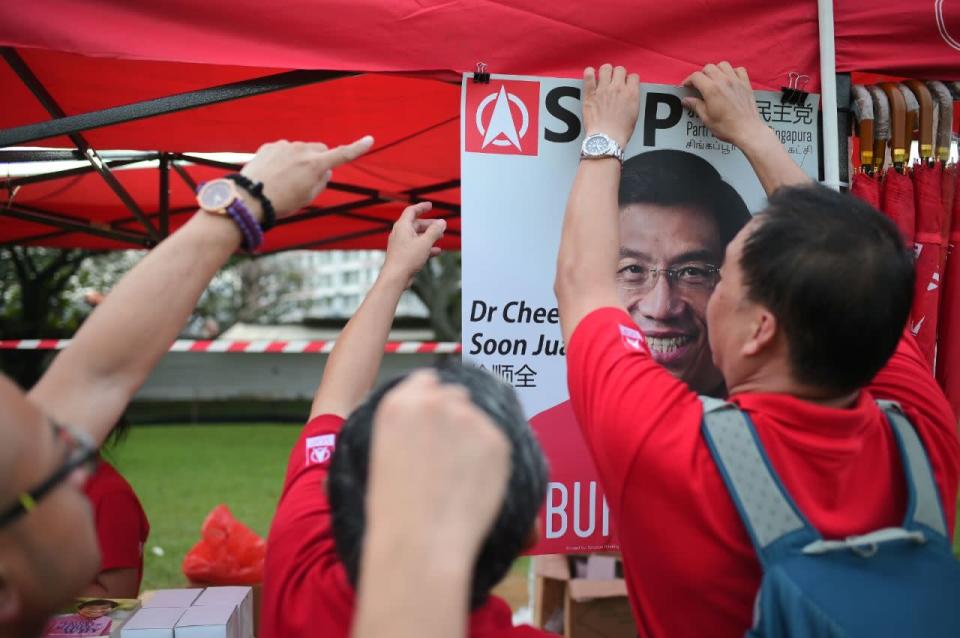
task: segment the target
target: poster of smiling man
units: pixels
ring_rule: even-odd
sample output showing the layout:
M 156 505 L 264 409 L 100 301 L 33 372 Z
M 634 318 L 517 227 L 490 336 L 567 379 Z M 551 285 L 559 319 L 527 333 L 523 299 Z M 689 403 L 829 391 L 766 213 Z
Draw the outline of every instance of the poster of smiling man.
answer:
M 476 83 L 469 74 L 463 79 L 461 109 L 463 332 L 464 359 L 495 374 L 515 388 L 550 461 L 551 475 L 540 523 L 541 539 L 537 554 L 617 550 L 617 540 L 591 458 L 568 403 L 565 360 L 553 282 L 563 214 L 583 142 L 579 80 L 493 75 L 489 83 Z M 619 192 L 621 242 L 616 279 L 622 303 L 640 328 L 655 359 L 702 395 L 724 396 L 723 378 L 712 362 L 706 331 L 705 311 L 727 243 L 764 203 L 764 193 L 741 151 L 715 138 L 697 117 L 680 106 L 687 89 L 660 85 L 643 85 L 637 128 L 625 154 Z M 812 177 L 817 177 L 817 96 L 810 96 L 801 104 L 782 104 L 779 93 L 757 92 L 759 113 L 785 144 L 796 162 Z M 640 334 L 623 333 L 623 340 L 639 339 Z

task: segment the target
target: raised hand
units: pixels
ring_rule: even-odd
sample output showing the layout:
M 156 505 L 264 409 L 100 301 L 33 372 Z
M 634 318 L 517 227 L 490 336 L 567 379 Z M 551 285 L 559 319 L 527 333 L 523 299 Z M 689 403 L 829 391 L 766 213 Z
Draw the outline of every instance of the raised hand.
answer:
M 640 99 L 639 76 L 635 74 L 628 74 L 623 66 L 613 67 L 609 64 L 603 64 L 597 72 L 591 67 L 586 68 L 584 72 L 583 105 L 584 130 L 588 136 L 597 133 L 603 133 L 609 136 L 624 148 L 632 135 L 639 115 Z
M 510 472 L 510 444 L 506 436 L 470 398 L 468 391 L 460 385 L 441 383 L 433 372 L 424 371 L 413 374 L 384 397 L 375 416 L 367 501 L 368 535 L 388 532 L 401 542 L 404 538 L 419 548 L 424 543 L 471 565 L 501 506 Z
M 431 210 L 432 206 L 431 202 L 422 202 L 407 207 L 394 225 L 388 240 L 387 252 L 383 269 L 386 274 L 400 277 L 407 282 L 419 271 L 430 257 L 440 253 L 440 248 L 435 245 L 442 237 L 446 226 L 446 221 L 441 219 L 420 219 L 420 216 Z
M 372 136 L 366 136 L 352 143 L 330 149 L 323 143 L 290 142 L 283 140 L 262 145 L 254 157 L 240 172 L 246 176 L 264 184 L 264 194 L 270 199 L 278 218 L 284 218 L 310 203 L 326 186 L 330 179 L 334 168 L 358 158 L 372 147 L 374 141 Z
M 764 133 L 766 128 L 758 113 L 754 96 L 747 71 L 742 67 L 734 68 L 727 62 L 723 61 L 717 64 L 708 64 L 703 69 L 692 74 L 683 83 L 685 87 L 697 89 L 702 97 L 685 97 L 682 101 L 685 106 L 693 110 L 719 139 L 741 146 L 759 133 Z

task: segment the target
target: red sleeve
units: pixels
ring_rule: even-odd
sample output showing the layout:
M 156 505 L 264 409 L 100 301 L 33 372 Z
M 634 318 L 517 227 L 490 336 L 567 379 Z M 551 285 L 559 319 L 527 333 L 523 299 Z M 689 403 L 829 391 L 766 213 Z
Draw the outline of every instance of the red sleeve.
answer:
M 131 568 L 142 570 L 142 526 L 143 514 L 141 505 L 136 495 L 131 491 L 115 489 L 103 494 L 98 499 L 95 513 L 98 538 L 101 555 L 101 571 Z
M 299 546 L 310 555 L 309 563 L 315 568 L 327 568 L 333 563 L 339 564 L 334 549 L 330 509 L 325 483 L 337 437 L 344 421 L 342 417 L 335 415 L 320 415 L 308 422 L 291 452 L 284 487 L 271 530 L 271 541 L 280 541 L 290 548 Z
M 675 459 L 686 447 L 692 450 L 698 441 L 702 408 L 696 394 L 651 358 L 641 332 L 626 312 L 617 308 L 602 308 L 591 313 L 580 322 L 571 338 L 567 352 L 568 382 L 571 402 L 611 503 L 620 504 L 623 487 L 631 467 L 641 451 L 652 459 L 666 453 Z
M 947 524 L 952 536 L 955 520 L 958 484 L 960 477 L 960 441 L 957 430 L 957 420 L 946 398 L 934 379 L 929 364 L 920 351 L 913 337 L 906 331 L 894 354 L 883 369 L 878 373 L 868 388 L 873 397 L 898 401 L 920 435 L 933 468 L 944 509 Z
M 270 530 L 265 561 L 260 636 L 267 638 L 313 635 L 319 627 L 328 636 L 348 636 L 354 605 L 354 595 L 343 566 L 336 554 L 331 514 L 325 483 L 337 438 L 344 420 L 336 415 L 322 415 L 311 420 L 305 427 L 290 456 L 284 488 Z

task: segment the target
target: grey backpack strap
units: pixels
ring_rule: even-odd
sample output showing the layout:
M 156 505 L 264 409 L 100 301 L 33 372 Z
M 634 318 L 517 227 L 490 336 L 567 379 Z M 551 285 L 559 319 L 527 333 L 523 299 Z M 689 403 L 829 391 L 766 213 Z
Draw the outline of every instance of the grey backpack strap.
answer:
M 877 404 L 884 412 L 894 430 L 900 451 L 904 473 L 907 479 L 909 499 L 904 527 L 910 529 L 914 522 L 922 524 L 945 537 L 947 533 L 945 519 L 936 485 L 927 455 L 915 429 L 903 412 L 899 404 L 893 401 L 877 400 Z
M 767 550 L 778 540 L 791 533 L 806 529 L 816 534 L 795 506 L 771 467 L 748 419 L 735 405 L 711 398 L 701 396 L 704 412 L 702 428 L 709 447 L 762 562 L 767 563 Z

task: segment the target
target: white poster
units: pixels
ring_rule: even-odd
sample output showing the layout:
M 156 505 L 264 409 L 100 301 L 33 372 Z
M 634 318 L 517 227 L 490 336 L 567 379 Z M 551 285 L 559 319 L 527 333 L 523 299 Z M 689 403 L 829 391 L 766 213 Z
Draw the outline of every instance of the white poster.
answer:
M 578 162 L 583 133 L 581 122 L 581 81 L 517 76 L 492 76 L 490 83 L 475 83 L 471 75 L 464 75 L 461 106 L 463 358 L 492 372 L 515 388 L 550 461 L 551 477 L 541 521 L 541 541 L 536 553 L 584 552 L 617 549 L 617 543 L 593 464 L 567 402 L 566 369 L 553 282 L 564 209 Z M 655 358 L 701 393 L 710 394 L 720 375 L 704 361 L 706 338 L 702 312 L 711 289 L 709 278 L 727 240 L 765 201 L 764 192 L 741 151 L 713 137 L 699 119 L 680 105 L 686 89 L 661 85 L 642 85 L 639 124 L 627 149 L 621 187 L 621 256 L 626 259 L 617 280 L 625 306 L 651 341 Z M 810 96 L 803 105 L 782 104 L 778 93 L 757 92 L 758 110 L 798 163 L 815 180 L 818 171 L 817 96 Z M 656 251 L 644 245 L 657 232 Z M 659 254 L 675 248 L 684 254 Z M 665 287 L 652 282 L 667 277 Z M 661 271 L 649 276 L 650 265 Z

